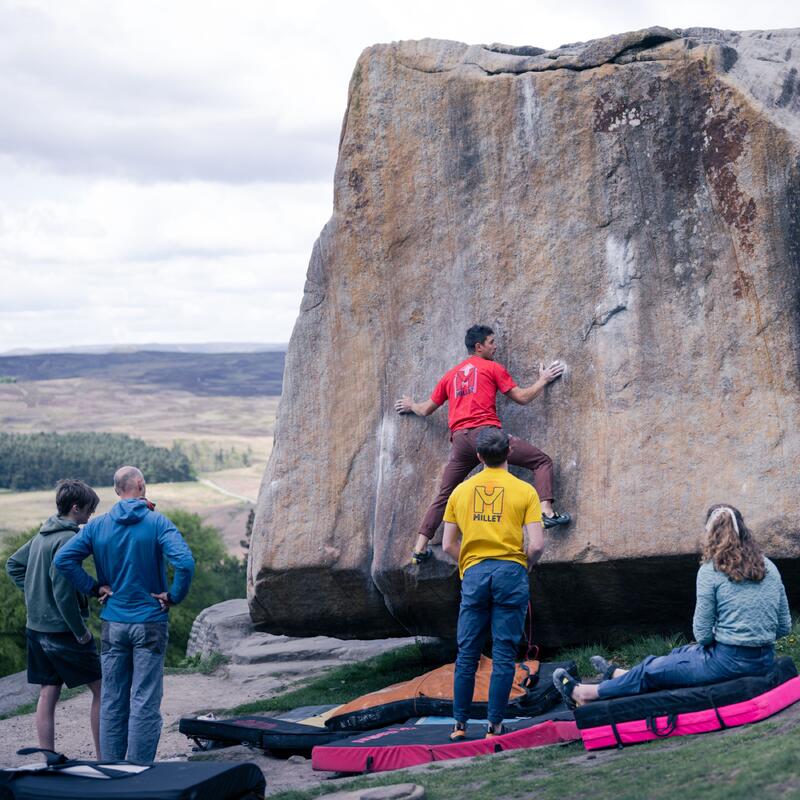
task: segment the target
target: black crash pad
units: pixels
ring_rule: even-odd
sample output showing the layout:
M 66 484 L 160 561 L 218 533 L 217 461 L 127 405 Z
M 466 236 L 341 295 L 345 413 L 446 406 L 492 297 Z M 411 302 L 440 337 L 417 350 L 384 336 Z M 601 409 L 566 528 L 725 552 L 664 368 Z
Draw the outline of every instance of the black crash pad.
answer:
M 228 719 L 214 719 L 182 718 L 179 723 L 179 731 L 192 739 L 199 739 L 231 744 L 245 744 L 278 753 L 299 754 L 310 751 L 314 746 L 325 744 L 351 734 L 351 732 L 337 732 L 329 729 L 271 717 L 250 715 Z
M 165 762 L 146 767 L 142 772 L 128 774 L 114 770 L 115 762 L 69 761 L 57 767 L 30 772 L 0 769 L 0 797 L 4 800 L 110 800 L 255 800 L 264 796 L 265 781 L 260 769 L 254 764 L 225 764 L 202 762 Z M 72 773 L 77 766 L 107 777 L 83 777 Z

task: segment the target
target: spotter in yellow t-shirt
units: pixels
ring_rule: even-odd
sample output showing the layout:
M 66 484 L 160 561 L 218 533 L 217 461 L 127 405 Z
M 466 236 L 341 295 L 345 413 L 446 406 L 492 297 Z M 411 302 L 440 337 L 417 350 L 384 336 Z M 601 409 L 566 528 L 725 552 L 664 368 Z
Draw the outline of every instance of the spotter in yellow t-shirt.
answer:
M 530 523 L 541 522 L 542 516 L 538 494 L 533 487 L 502 468 L 485 467 L 482 471 L 458 485 L 449 498 L 443 520 L 456 524 L 462 535 L 459 562 L 460 577 L 469 567 L 486 559 L 511 560 L 527 567 L 527 558 L 524 548 L 522 527 Z

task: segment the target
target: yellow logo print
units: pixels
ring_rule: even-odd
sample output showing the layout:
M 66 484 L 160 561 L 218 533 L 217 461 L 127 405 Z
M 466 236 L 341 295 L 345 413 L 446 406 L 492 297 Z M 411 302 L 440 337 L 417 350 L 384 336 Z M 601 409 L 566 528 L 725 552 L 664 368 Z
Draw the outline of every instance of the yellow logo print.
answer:
M 494 522 L 499 522 L 502 515 L 504 495 L 504 488 L 493 486 L 476 486 L 474 494 L 474 508 L 473 521 Z

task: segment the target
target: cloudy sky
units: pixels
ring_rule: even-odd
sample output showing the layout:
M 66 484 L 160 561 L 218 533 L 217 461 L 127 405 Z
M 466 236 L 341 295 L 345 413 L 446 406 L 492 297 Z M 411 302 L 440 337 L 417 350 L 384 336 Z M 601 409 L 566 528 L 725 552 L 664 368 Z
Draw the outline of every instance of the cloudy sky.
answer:
M 287 341 L 296 317 L 312 243 L 331 213 L 336 148 L 351 70 L 361 50 L 376 42 L 429 37 L 550 47 L 656 24 L 672 27 L 709 26 L 736 29 L 795 27 L 799 20 L 788 1 L 627 0 L 548 2 L 436 2 L 432 0 L 279 3 L 242 0 L 0 0 L 0 350 L 110 343 Z

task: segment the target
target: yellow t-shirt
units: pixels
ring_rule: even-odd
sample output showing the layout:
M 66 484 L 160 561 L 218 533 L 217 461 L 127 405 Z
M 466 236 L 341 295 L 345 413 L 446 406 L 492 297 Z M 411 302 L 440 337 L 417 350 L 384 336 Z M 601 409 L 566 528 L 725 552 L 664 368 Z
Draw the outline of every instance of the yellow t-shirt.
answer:
M 531 485 L 515 477 L 505 469 L 485 467 L 482 471 L 458 485 L 449 497 L 443 521 L 457 524 L 462 536 L 459 564 L 461 578 L 468 568 L 485 559 L 511 560 L 527 566 L 527 557 L 523 547 L 523 525 L 542 520 L 539 496 Z

